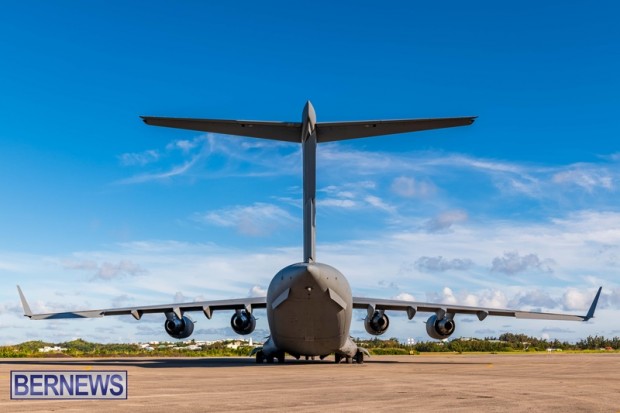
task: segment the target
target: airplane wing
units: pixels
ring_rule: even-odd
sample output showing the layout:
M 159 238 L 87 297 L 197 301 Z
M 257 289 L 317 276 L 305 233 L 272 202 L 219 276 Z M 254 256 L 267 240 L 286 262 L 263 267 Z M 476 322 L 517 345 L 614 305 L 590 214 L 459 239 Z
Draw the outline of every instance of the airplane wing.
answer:
M 210 319 L 213 311 L 224 310 L 245 310 L 251 313 L 253 309 L 262 308 L 266 308 L 266 297 L 257 297 L 185 303 L 178 303 L 158 305 L 92 310 L 85 310 L 65 312 L 34 314 L 31 310 L 20 287 L 17 286 L 24 312 L 24 316 L 34 320 L 53 319 L 86 318 L 97 318 L 106 316 L 123 315 L 131 315 L 138 320 L 145 314 L 160 313 L 175 313 L 180 319 L 183 313 L 188 312 L 196 312 L 200 311 L 204 313 L 206 317 Z
M 458 117 L 456 118 L 411 119 L 393 120 L 380 120 L 345 122 L 323 123 L 320 122 L 316 124 L 317 134 L 317 140 L 319 143 L 383 135 L 395 134 L 427 130 L 471 125 L 475 121 L 476 117 Z
M 377 310 L 385 310 L 406 311 L 409 319 L 412 319 L 417 312 L 433 313 L 437 314 L 438 319 L 442 319 L 446 314 L 463 314 L 476 315 L 480 321 L 484 320 L 487 316 L 497 316 L 512 317 L 524 319 L 540 319 L 574 321 L 587 321 L 594 317 L 594 313 L 601 293 L 602 287 L 600 287 L 592 303 L 588 312 L 585 316 L 578 315 L 538 312 L 504 309 L 500 309 L 479 307 L 463 306 L 448 304 L 441 304 L 394 300 L 353 297 L 353 309 L 367 309 L 369 317 Z
M 249 121 L 233 120 L 205 119 L 157 117 L 142 116 L 143 121 L 148 125 L 174 128 L 241 136 L 278 140 L 288 142 L 301 143 L 301 124 L 288 122 Z

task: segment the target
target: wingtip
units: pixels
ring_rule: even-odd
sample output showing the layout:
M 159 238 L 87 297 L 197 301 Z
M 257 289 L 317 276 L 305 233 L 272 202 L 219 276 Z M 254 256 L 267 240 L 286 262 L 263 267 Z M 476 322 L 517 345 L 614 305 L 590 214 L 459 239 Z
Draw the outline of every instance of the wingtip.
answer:
M 593 318 L 594 318 L 594 314 L 597 306 L 600 295 L 602 291 L 602 286 L 600 286 L 596 294 L 588 312 L 585 318 L 584 317 L 584 321 L 587 321 Z
M 32 312 L 24 295 L 19 285 L 17 285 L 18 295 L 19 293 L 21 303 L 24 311 L 24 316 L 30 317 L 32 316 Z

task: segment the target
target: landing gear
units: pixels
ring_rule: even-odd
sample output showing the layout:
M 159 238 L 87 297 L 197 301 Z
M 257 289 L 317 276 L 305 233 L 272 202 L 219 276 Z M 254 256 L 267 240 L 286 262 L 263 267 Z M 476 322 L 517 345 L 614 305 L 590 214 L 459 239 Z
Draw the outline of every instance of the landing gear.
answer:
M 351 364 L 355 363 L 359 364 L 363 364 L 364 360 L 364 352 L 359 350 L 358 350 L 353 357 L 340 354 L 336 353 L 335 356 L 335 363 L 337 364 L 341 363 L 344 358 L 345 363 L 347 364 Z
M 256 363 L 258 364 L 262 364 L 265 360 L 265 356 L 262 350 L 260 350 L 256 352 Z
M 278 363 L 283 364 L 285 360 L 285 355 L 284 351 L 282 351 L 278 353 L 276 357 L 277 357 Z

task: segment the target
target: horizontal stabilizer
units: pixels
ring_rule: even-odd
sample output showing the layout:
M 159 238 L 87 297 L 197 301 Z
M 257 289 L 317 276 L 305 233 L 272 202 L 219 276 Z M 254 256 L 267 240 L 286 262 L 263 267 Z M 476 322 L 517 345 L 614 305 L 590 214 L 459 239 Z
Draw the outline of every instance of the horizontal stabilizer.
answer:
M 318 143 L 394 134 L 471 125 L 476 118 L 471 117 L 415 119 L 358 121 L 350 122 L 323 122 L 316 123 L 317 140 Z M 246 121 L 232 120 L 155 117 L 142 116 L 143 121 L 149 125 L 233 135 L 276 140 L 297 143 L 301 143 L 301 123 L 287 122 Z
M 361 121 L 351 122 L 317 123 L 317 139 L 319 143 L 359 138 L 412 132 L 471 125 L 475 121 L 476 117 L 458 117 L 452 118 L 414 119 L 392 120 Z
M 174 118 L 164 117 L 152 117 L 142 116 L 142 120 L 149 125 L 216 133 L 221 134 L 243 136 L 284 141 L 289 142 L 301 143 L 301 123 L 253 121 L 223 120 L 211 119 Z

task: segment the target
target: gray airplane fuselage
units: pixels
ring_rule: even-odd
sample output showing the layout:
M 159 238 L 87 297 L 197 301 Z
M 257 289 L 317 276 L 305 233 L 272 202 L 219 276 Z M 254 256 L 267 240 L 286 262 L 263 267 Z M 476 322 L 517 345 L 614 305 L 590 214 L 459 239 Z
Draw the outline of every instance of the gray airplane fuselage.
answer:
M 308 101 L 303 109 L 301 135 L 303 170 L 303 226 L 304 262 L 287 266 L 277 273 L 269 285 L 267 296 L 267 314 L 271 337 L 271 342 L 266 343 L 264 351 L 268 354 L 277 350 L 284 351 L 294 355 L 315 356 L 325 355 L 336 352 L 349 356 L 354 356 L 358 348 L 350 341 L 349 332 L 352 315 L 352 293 L 347 279 L 336 269 L 328 265 L 315 262 L 316 202 L 316 148 L 317 144 L 316 115 L 312 104 Z
M 297 263 L 284 268 L 276 274 L 269 286 L 267 297 L 267 314 L 272 343 L 278 349 L 294 355 L 315 356 L 326 355 L 338 351 L 344 355 L 354 356 L 357 347 L 350 342 L 349 333 L 352 315 L 352 293 L 347 279 L 336 269 L 328 265 L 319 263 Z M 267 345 L 265 350 L 270 350 Z

